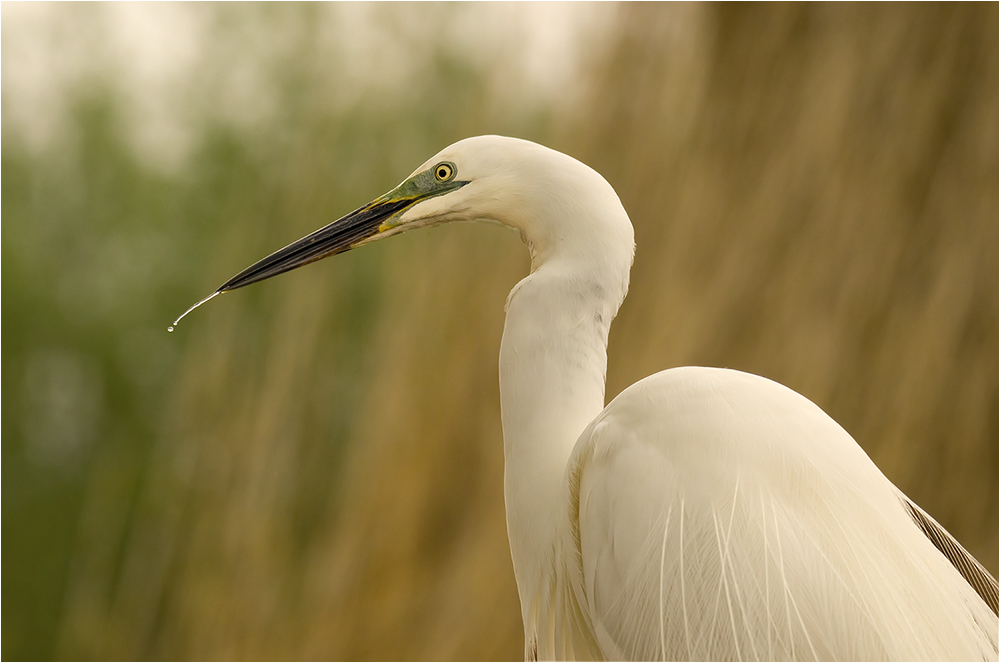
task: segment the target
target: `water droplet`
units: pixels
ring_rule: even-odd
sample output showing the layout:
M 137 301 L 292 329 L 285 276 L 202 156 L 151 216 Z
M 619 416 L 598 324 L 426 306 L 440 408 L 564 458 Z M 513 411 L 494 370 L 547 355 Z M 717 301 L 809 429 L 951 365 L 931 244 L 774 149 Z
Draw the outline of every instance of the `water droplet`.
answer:
M 216 291 L 207 297 L 198 302 L 192 306 L 179 317 L 174 321 L 172 325 L 168 326 L 168 332 L 172 332 L 181 319 L 196 308 L 200 306 L 209 300 L 222 293 L 220 291 Z

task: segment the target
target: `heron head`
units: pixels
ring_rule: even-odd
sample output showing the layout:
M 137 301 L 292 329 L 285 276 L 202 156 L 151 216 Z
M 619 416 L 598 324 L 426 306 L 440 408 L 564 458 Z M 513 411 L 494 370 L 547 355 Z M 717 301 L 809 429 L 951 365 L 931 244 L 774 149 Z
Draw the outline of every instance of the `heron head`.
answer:
M 607 242 L 594 241 L 598 235 L 607 235 L 608 227 L 599 232 L 597 226 L 607 225 L 609 219 L 618 221 L 611 244 L 621 244 L 626 272 L 632 258 L 632 227 L 612 187 L 598 173 L 571 157 L 529 141 L 498 136 L 479 136 L 456 142 L 425 162 L 393 190 L 331 223 L 260 260 L 227 281 L 217 291 L 188 310 L 184 315 L 217 294 L 249 285 L 316 261 L 408 230 L 457 221 L 482 221 L 498 223 L 519 231 L 531 251 L 533 264 L 557 245 L 565 252 L 573 253 L 574 243 L 592 253 L 606 254 Z

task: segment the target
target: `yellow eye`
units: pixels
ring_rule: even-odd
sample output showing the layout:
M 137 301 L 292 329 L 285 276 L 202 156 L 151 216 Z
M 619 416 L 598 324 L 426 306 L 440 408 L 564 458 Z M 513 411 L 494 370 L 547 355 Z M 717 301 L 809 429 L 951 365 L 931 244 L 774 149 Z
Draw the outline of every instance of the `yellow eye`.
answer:
M 445 182 L 449 180 L 454 176 L 455 172 L 454 166 L 446 162 L 442 162 L 435 167 L 434 172 L 436 179 L 441 182 Z

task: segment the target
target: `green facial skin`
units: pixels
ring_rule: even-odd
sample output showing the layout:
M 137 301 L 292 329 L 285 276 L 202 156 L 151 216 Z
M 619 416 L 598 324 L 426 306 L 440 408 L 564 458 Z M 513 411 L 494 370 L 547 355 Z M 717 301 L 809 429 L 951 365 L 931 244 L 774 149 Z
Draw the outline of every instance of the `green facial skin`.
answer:
M 441 162 L 430 169 L 420 172 L 402 183 L 397 188 L 372 202 L 371 206 L 396 203 L 404 201 L 410 201 L 409 205 L 396 211 L 379 225 L 378 232 L 383 232 L 399 225 L 399 217 L 413 204 L 423 200 L 445 194 L 458 189 L 470 182 L 457 180 L 457 168 L 452 162 Z M 442 172 L 446 168 L 451 174 L 443 180 L 438 177 Z

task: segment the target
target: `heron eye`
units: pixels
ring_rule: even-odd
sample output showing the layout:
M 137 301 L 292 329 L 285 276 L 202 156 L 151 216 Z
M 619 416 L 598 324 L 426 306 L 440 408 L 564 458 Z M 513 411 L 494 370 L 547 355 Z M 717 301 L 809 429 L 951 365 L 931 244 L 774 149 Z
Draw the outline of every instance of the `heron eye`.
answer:
M 441 163 L 436 166 L 434 171 L 436 179 L 441 182 L 445 182 L 451 179 L 455 173 L 454 167 L 448 163 Z

